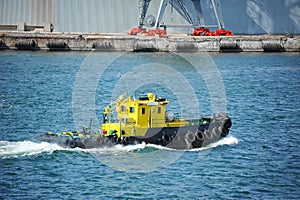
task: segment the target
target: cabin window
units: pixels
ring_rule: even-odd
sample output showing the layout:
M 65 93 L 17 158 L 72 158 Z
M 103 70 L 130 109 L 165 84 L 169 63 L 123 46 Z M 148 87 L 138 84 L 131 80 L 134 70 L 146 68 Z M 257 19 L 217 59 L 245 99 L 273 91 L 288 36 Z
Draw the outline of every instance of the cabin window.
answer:
M 161 107 L 160 108 L 159 106 L 157 111 L 159 115 L 161 112 Z
M 142 109 L 142 114 L 145 114 L 145 110 L 147 109 L 143 108 Z
M 126 106 L 123 105 L 121 108 L 121 111 L 124 112 L 126 111 Z
M 130 107 L 130 113 L 134 113 L 134 107 Z

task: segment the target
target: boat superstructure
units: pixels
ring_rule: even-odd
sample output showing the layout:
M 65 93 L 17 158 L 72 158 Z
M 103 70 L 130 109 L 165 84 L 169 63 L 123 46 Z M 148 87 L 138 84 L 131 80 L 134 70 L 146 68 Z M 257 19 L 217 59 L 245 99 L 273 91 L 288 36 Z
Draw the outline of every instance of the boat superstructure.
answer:
M 111 119 L 113 109 L 109 107 L 105 108 L 104 116 L 104 120 L 102 126 L 103 135 L 108 136 L 115 133 L 118 137 L 122 138 L 134 136 L 145 136 L 149 129 L 157 128 L 178 127 L 187 126 L 189 123 L 182 118 L 178 117 L 179 115 L 172 112 L 166 110 L 166 105 L 170 102 L 164 98 L 158 98 L 151 93 L 149 93 L 144 96 L 140 96 L 137 100 L 133 100 L 130 96 L 125 99 L 124 100 L 124 96 L 120 96 L 120 97 L 116 102 L 115 109 L 117 113 L 117 122 L 112 123 L 110 119 Z

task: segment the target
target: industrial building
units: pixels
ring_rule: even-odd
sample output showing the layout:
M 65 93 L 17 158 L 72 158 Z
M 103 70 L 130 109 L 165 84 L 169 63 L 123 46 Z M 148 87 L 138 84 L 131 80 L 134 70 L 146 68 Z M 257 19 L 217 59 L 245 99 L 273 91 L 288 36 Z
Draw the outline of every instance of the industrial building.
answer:
M 43 28 L 48 31 L 69 33 L 70 32 L 95 33 L 126 33 L 133 27 L 138 26 L 139 8 L 139 0 L 0 0 L 0 30 L 5 31 L 10 30 L 15 31 L 19 29 L 21 31 L 26 30 L 31 31 L 36 29 Z M 284 34 L 291 35 L 300 33 L 300 0 L 216 0 L 216 6 L 226 29 L 230 29 L 235 34 Z M 162 23 L 169 24 L 187 24 L 187 20 L 171 5 L 177 0 L 170 0 L 162 19 Z M 205 25 L 212 26 L 217 25 L 212 5 L 210 0 L 200 0 L 203 13 L 203 18 Z M 161 0 L 152 0 L 149 5 L 147 15 L 157 16 Z M 192 30 L 192 28 L 169 27 L 167 33 L 184 33 L 189 34 Z M 188 6 L 190 0 L 181 0 Z

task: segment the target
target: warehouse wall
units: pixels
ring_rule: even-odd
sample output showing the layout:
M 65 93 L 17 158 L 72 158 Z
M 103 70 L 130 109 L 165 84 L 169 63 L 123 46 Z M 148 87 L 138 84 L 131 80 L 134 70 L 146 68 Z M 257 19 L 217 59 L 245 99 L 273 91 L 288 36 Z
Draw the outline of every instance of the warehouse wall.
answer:
M 56 31 L 69 32 L 120 32 L 124 30 L 128 27 L 132 26 L 133 22 L 137 22 L 137 5 L 136 1 L 126 1 L 126 5 L 124 0 L 114 0 L 110 1 L 104 0 L 65 0 L 61 1 L 57 0 L 59 1 L 55 1 L 55 11 L 54 26 Z
M 293 34 L 300 34 L 300 0 L 221 0 L 221 3 L 225 25 L 226 28 L 233 30 L 234 33 L 243 33 L 252 34 L 265 33 L 272 34 L 270 33 Z
M 55 3 L 55 11 L 54 26 L 56 31 L 69 32 L 73 31 L 78 32 L 128 32 L 129 29 L 138 25 L 138 17 L 139 11 L 138 4 L 138 0 L 67 0 L 62 1 L 56 0 Z M 172 18 L 170 14 L 171 10 L 169 5 L 166 12 L 166 16 L 170 16 L 168 21 L 176 22 L 180 23 L 184 23 L 184 19 L 174 10 L 173 11 Z M 159 5 L 159 1 L 153 0 L 150 4 L 149 9 L 147 14 L 156 16 L 158 11 Z
M 138 0 L 0 0 L 0 25 L 16 24 L 20 21 L 24 22 L 28 25 L 43 25 L 44 22 L 52 22 L 54 26 L 54 31 L 61 32 L 126 32 L 131 28 L 137 26 L 138 22 Z M 236 34 L 262 34 L 271 33 L 275 34 L 279 33 L 284 34 L 300 34 L 300 0 L 220 0 L 225 28 L 232 30 Z M 174 10 L 169 5 L 163 19 L 166 24 L 182 24 L 186 21 Z M 206 24 L 213 25 L 217 24 L 215 20 L 210 0 L 202 0 L 202 6 Z M 160 0 L 152 0 L 148 13 L 156 16 L 159 6 Z M 177 32 L 188 33 L 191 29 L 181 29 L 169 28 L 168 33 Z
M 45 22 L 49 22 L 53 21 L 53 0 L 0 0 L 0 24 L 3 25 L 15 25 L 19 22 L 24 22 L 29 25 L 41 25 Z

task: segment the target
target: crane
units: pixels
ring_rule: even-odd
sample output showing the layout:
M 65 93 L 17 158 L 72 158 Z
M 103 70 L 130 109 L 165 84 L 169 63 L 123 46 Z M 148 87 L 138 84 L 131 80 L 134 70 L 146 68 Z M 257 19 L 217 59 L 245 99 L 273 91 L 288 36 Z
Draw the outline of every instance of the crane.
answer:
M 217 25 L 211 25 L 209 26 L 205 25 L 201 3 L 202 0 L 161 0 L 159 8 L 156 17 L 152 15 L 147 15 L 149 5 L 152 0 L 139 0 L 139 22 L 138 27 L 131 29 L 129 34 L 134 35 L 141 34 L 150 35 L 158 35 L 162 37 L 166 36 L 166 31 L 167 27 L 188 27 L 195 28 L 193 34 L 194 35 L 202 35 L 211 36 L 226 35 L 228 36 L 233 34 L 229 30 L 225 30 L 223 20 L 218 9 L 220 6 L 220 0 L 210 0 L 212 5 Z M 187 22 L 187 24 L 163 24 L 162 20 L 168 5 L 170 5 L 172 9 L 175 9 Z M 219 29 L 211 33 L 208 27 L 215 27 Z M 153 27 L 154 29 L 147 31 L 145 26 L 149 27 Z M 163 30 L 159 28 L 164 28 Z

